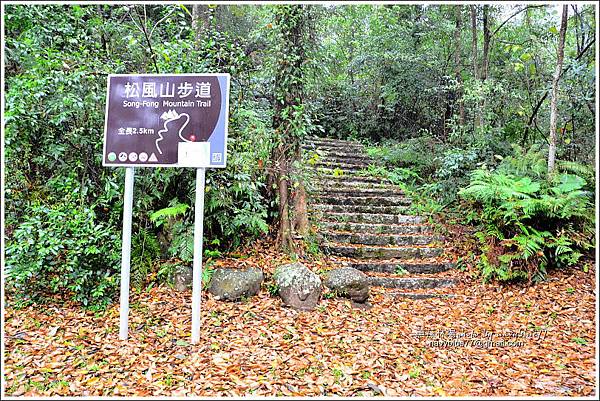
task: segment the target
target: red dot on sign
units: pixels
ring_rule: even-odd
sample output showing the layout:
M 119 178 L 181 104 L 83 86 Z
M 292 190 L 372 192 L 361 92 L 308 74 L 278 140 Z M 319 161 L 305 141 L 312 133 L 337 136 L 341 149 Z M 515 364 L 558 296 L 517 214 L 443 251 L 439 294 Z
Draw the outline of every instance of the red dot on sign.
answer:
M 190 139 L 191 141 L 195 141 L 196 140 L 196 136 L 192 134 L 191 136 L 190 134 Z

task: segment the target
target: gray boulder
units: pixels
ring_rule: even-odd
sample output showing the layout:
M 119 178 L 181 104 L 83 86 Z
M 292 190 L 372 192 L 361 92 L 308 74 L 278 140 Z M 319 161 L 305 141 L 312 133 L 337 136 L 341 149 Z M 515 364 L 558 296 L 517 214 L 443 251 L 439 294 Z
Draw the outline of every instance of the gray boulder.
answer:
M 285 304 L 295 309 L 302 310 L 313 310 L 318 303 L 320 299 L 322 291 L 322 285 L 321 280 L 318 275 L 314 273 L 301 263 L 294 263 L 280 266 L 275 270 L 274 277 L 274 281 L 278 288 L 279 294 Z
M 264 276 L 262 270 L 257 268 L 250 268 L 245 270 L 224 268 L 217 268 L 213 274 L 210 283 L 209 292 L 220 299 L 234 301 L 245 297 L 249 297 L 255 295 L 259 292 Z
M 177 265 L 172 274 L 172 282 L 175 290 L 180 291 L 184 291 L 192 287 L 193 277 L 193 271 L 191 267 L 182 265 Z
M 368 276 L 356 269 L 347 267 L 330 270 L 324 283 L 327 287 L 341 296 L 349 298 L 353 301 L 359 303 L 363 303 L 367 301 L 369 294 L 369 283 Z

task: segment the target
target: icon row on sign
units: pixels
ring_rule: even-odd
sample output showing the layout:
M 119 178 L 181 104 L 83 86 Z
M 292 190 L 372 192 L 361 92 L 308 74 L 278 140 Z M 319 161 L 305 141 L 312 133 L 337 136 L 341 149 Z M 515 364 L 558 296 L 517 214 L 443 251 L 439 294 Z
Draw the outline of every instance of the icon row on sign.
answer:
M 135 162 L 139 160 L 141 162 L 157 162 L 158 160 L 154 152 L 149 157 L 146 152 L 142 152 L 138 154 L 137 152 L 129 152 L 131 153 L 124 152 L 120 152 L 118 155 L 114 152 L 110 152 L 107 157 L 110 162 L 114 162 L 118 159 L 120 162 L 124 162 L 128 161 L 131 162 Z

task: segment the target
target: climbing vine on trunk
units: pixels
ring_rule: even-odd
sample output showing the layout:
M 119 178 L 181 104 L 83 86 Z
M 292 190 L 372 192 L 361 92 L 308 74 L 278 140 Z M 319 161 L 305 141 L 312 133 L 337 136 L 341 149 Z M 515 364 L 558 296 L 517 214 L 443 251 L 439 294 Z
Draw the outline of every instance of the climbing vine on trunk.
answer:
M 277 38 L 276 63 L 274 94 L 274 106 L 273 125 L 277 142 L 272 155 L 273 177 L 278 199 L 278 214 L 279 218 L 278 233 L 278 242 L 281 248 L 290 252 L 294 252 L 293 235 L 294 226 L 302 226 L 302 221 L 306 220 L 306 202 L 298 201 L 294 202 L 294 195 L 300 198 L 304 197 L 302 183 L 294 183 L 294 162 L 300 158 L 300 141 L 305 134 L 308 124 L 304 101 L 305 97 L 305 89 L 304 85 L 307 55 L 307 30 L 308 12 L 305 5 L 282 5 L 275 9 L 275 26 Z M 292 211 L 292 201 L 299 210 Z M 297 194 L 293 193 L 296 188 Z

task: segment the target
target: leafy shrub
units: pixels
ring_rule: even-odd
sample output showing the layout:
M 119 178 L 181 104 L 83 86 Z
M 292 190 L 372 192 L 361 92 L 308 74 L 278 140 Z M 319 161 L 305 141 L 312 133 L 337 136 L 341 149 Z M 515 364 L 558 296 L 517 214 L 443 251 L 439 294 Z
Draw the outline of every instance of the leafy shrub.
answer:
M 391 168 L 398 167 L 405 168 L 409 168 L 421 177 L 426 178 L 434 175 L 439 165 L 439 160 L 435 157 L 445 146 L 439 143 L 427 132 L 423 131 L 420 137 L 409 139 L 400 143 L 386 143 L 379 147 L 373 147 L 367 149 L 368 154 L 385 165 Z
M 92 208 L 67 202 L 50 205 L 33 205 L 26 210 L 25 217 L 15 230 L 11 238 L 7 240 L 6 261 L 7 285 L 19 303 L 24 304 L 35 302 L 42 302 L 53 296 L 66 296 L 87 306 L 102 307 L 109 303 L 118 285 L 118 277 L 116 273 L 120 264 L 120 247 L 117 234 L 107 226 L 97 222 L 96 216 Z
M 468 219 L 481 225 L 483 231 L 477 234 L 483 250 L 479 263 L 483 278 L 487 280 L 495 278 L 504 281 L 518 279 L 539 280 L 544 278 L 548 267 L 572 266 L 577 263 L 584 251 L 593 247 L 593 213 L 592 194 L 584 189 L 586 181 L 579 176 L 565 173 L 556 175 L 548 180 L 544 178 L 539 179 L 507 173 L 514 167 L 514 160 L 506 160 L 495 172 L 484 168 L 472 172 L 470 185 L 459 192 L 462 198 L 471 201 Z
M 265 233 L 269 219 L 265 185 L 266 170 L 260 165 L 269 159 L 272 140 L 270 105 L 253 97 L 256 76 L 249 74 L 257 65 L 245 52 L 251 39 L 244 34 L 234 39 L 229 32 L 217 30 L 196 40 L 186 12 L 178 5 L 148 7 L 149 21 L 161 21 L 151 39 L 154 54 L 150 54 L 145 45 L 140 48 L 141 33 L 131 19 L 131 7 L 114 7 L 42 5 L 10 8 L 5 21 L 7 26 L 6 129 L 6 221 L 7 243 L 13 245 L 11 259 L 15 274 L 7 278 L 7 285 L 22 286 L 18 272 L 36 251 L 35 244 L 29 249 L 21 240 L 24 232 L 15 233 L 21 226 L 35 223 L 44 226 L 49 239 L 58 239 L 71 229 L 73 218 L 66 216 L 62 228 L 59 220 L 44 222 L 40 206 L 33 210 L 29 205 L 51 205 L 50 209 L 64 213 L 89 213 L 80 205 L 95 205 L 89 209 L 95 225 L 120 236 L 121 227 L 123 170 L 104 168 L 101 164 L 103 124 L 107 73 L 136 73 L 154 70 L 155 61 L 161 71 L 186 72 L 230 72 L 232 76 L 228 148 L 228 169 L 208 170 L 205 216 L 205 235 L 209 240 L 219 238 L 222 242 L 211 247 L 228 248 Z M 193 213 L 185 212 L 168 224 L 169 216 L 155 216 L 163 225 L 145 230 L 150 224 L 147 212 L 194 203 L 194 170 L 170 168 L 136 170 L 132 248 L 132 283 L 139 286 L 157 264 L 156 239 L 163 246 L 163 255 L 191 262 L 193 253 Z M 90 294 L 98 289 L 97 280 L 87 276 L 88 266 L 82 266 L 70 273 L 72 282 L 82 279 L 78 294 Z M 85 238 L 88 243 L 102 246 L 105 255 L 120 254 L 119 242 L 102 240 L 92 235 Z M 42 297 L 35 292 L 58 293 L 58 285 L 46 286 L 28 286 L 31 298 Z M 91 295 L 81 295 L 90 303 L 96 302 Z M 72 268 L 57 264 L 56 271 Z M 69 251 L 75 259 L 76 248 L 70 246 Z M 46 241 L 39 232 L 40 244 Z M 215 256 L 218 250 L 206 249 Z M 72 197 L 62 195 L 78 193 Z

